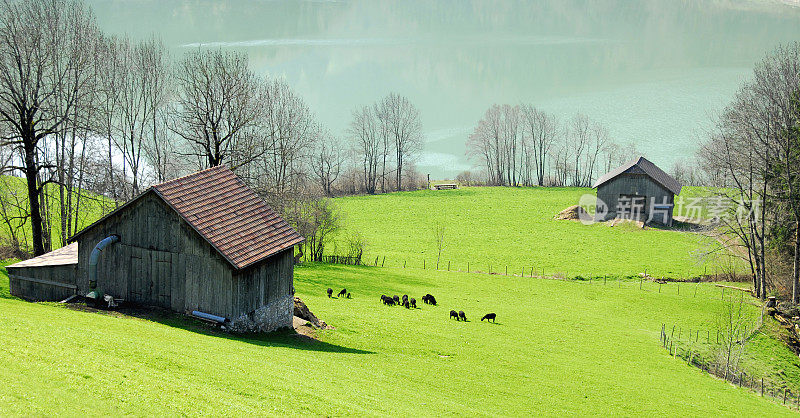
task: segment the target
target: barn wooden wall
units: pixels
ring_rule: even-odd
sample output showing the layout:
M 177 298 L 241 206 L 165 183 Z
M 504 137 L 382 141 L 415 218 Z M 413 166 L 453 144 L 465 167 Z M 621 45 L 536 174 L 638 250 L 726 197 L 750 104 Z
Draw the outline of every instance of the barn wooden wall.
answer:
M 77 265 L 65 265 L 30 267 L 8 267 L 11 295 L 37 301 L 51 301 L 62 300 L 76 293 L 76 279 Z
M 293 294 L 293 269 L 294 265 L 293 252 L 290 248 L 253 267 L 245 269 L 234 274 L 234 282 L 236 286 L 233 295 L 234 310 L 243 313 L 251 312 L 262 306 L 274 303 L 287 296 Z
M 159 306 L 181 312 L 201 311 L 234 319 L 253 310 L 280 293 L 284 296 L 292 291 L 293 265 L 286 262 L 291 260 L 291 250 L 264 261 L 254 268 L 235 273 L 228 262 L 178 215 L 154 194 L 148 194 L 79 237 L 79 256 L 77 284 L 80 290 L 88 289 L 88 258 L 96 243 L 109 235 L 118 234 L 121 241 L 106 248 L 98 264 L 98 290 L 135 302 Z
M 618 199 L 621 194 L 630 195 L 638 195 L 646 197 L 646 204 L 643 212 L 645 221 L 649 218 L 650 208 L 650 199 L 655 196 L 657 205 L 662 203 L 665 196 L 668 203 L 674 204 L 674 194 L 644 174 L 623 174 L 598 187 L 597 193 L 597 197 L 608 205 L 608 212 L 604 220 L 614 219 L 617 216 L 616 211 L 618 203 Z M 670 211 L 670 218 L 673 216 Z

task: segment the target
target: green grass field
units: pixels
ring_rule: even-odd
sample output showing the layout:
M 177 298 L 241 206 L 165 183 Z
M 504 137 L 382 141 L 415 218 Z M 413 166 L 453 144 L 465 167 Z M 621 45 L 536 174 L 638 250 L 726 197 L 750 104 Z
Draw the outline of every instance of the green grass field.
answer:
M 702 237 L 687 232 L 592 225 L 551 219 L 558 211 L 574 203 L 585 190 L 470 188 L 445 192 L 418 192 L 336 199 L 347 227 L 360 229 L 369 243 L 367 257 L 387 256 L 386 268 L 309 264 L 296 267 L 295 286 L 298 296 L 335 330 L 317 331 L 318 342 L 290 333 L 243 337 L 217 332 L 196 321 L 177 314 L 158 313 L 137 317 L 73 310 L 56 303 L 30 303 L 9 296 L 6 272 L 0 273 L 0 363 L 0 379 L 6 384 L 0 395 L 0 415 L 176 415 L 546 415 L 642 415 L 743 416 L 792 414 L 789 408 L 711 376 L 670 355 L 658 342 L 662 323 L 685 330 L 715 330 L 724 303 L 720 289 L 710 284 L 663 284 L 633 280 L 560 280 L 431 270 L 436 246 L 431 227 L 440 221 L 446 224 L 446 240 L 442 258 L 461 270 L 470 259 L 472 271 L 508 264 L 512 272 L 533 260 L 546 272 L 593 277 L 634 275 L 646 267 L 651 274 L 681 277 L 705 269 L 691 254 L 704 245 Z M 770 318 L 752 340 L 743 363 L 748 373 L 799 392 L 800 360 L 774 337 L 779 328 Z M 379 302 L 380 294 L 408 294 L 419 301 L 420 310 L 386 307 Z M 324 297 L 326 289 L 346 287 L 355 297 L 350 300 Z M 449 309 L 466 311 L 468 323 L 448 319 Z M 422 294 L 434 293 L 441 306 L 433 307 L 420 303 Z M 701 341 L 690 347 L 709 356 L 714 347 Z M 497 325 L 478 321 L 487 312 L 498 313 Z M 751 319 L 761 311 L 746 304 Z M 727 299 L 743 297 L 738 292 L 728 291 Z M 424 257 L 429 269 L 420 269 Z
M 8 297 L 6 275 L 0 276 L 0 337 L 2 341 L 0 377 L 6 386 L 0 394 L 0 415 L 100 414 L 149 415 L 222 415 L 511 415 L 516 416 L 573 414 L 732 416 L 789 415 L 790 409 L 706 374 L 667 353 L 658 342 L 661 323 L 677 323 L 684 327 L 708 327 L 722 305 L 716 286 L 699 284 L 695 295 L 685 290 L 678 296 L 676 284 L 664 285 L 660 294 L 656 283 L 646 283 L 641 291 L 638 282 L 567 281 L 387 268 L 310 265 L 296 268 L 295 289 L 313 311 L 337 329 L 319 332 L 320 343 L 287 334 L 245 338 L 213 332 L 192 320 L 171 314 L 151 320 L 70 310 L 53 303 L 30 303 Z M 435 294 L 441 306 L 412 310 L 382 306 L 379 294 L 408 294 L 418 299 L 425 293 Z M 354 299 L 328 299 L 323 292 L 328 287 L 347 287 Z M 465 310 L 470 322 L 448 320 L 449 309 Z M 771 339 L 765 347 L 754 349 L 753 356 L 782 349 Z M 490 311 L 498 313 L 497 325 L 479 321 L 480 316 Z M 754 306 L 748 315 L 758 314 Z
M 18 239 L 23 250 L 27 248 L 32 248 L 31 230 L 29 220 L 15 219 L 27 213 L 27 196 L 25 180 L 19 177 L 3 175 L 0 178 L 0 192 L 5 198 L 5 208 L 0 204 L 0 209 L 8 212 L 11 224 L 18 232 Z M 81 201 L 81 213 L 74 231 L 78 231 L 87 226 L 114 208 L 113 200 L 84 191 L 73 193 L 73 199 Z M 52 220 L 48 223 L 51 227 L 51 237 L 53 249 L 59 248 L 61 244 L 61 235 L 62 227 L 60 219 L 58 188 L 55 184 L 48 184 L 45 188 L 46 193 L 51 196 L 47 210 L 43 211 L 43 216 Z M 11 236 L 10 228 L 7 223 L 0 222 L 0 238 L 7 238 Z M 20 210 L 20 206 L 24 207 L 24 210 Z
M 346 235 L 359 230 L 367 244 L 364 259 L 371 265 L 378 256 L 380 265 L 386 257 L 386 265 L 435 268 L 437 259 L 436 226 L 445 226 L 445 236 L 439 269 L 446 269 L 449 262 L 451 269 L 504 273 L 507 266 L 510 273 L 529 275 L 532 268 L 539 274 L 575 277 L 630 276 L 645 272 L 652 275 L 679 278 L 714 272 L 719 261 L 715 258 L 698 256 L 709 248 L 710 240 L 698 234 L 673 230 L 641 229 L 629 224 L 611 228 L 605 224 L 585 225 L 575 221 L 554 220 L 554 216 L 562 210 L 578 202 L 582 194 L 595 192 L 590 189 L 572 188 L 463 188 L 458 190 L 405 192 L 374 196 L 347 197 L 334 200 L 340 210 L 343 227 L 339 232 L 334 251 L 343 253 L 346 246 Z M 686 187 L 685 195 L 698 195 L 701 191 Z

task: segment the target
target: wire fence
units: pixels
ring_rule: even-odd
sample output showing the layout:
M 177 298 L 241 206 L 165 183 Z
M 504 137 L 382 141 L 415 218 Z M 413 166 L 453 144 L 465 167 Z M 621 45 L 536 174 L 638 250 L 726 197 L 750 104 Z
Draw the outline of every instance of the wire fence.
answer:
M 514 267 L 502 264 L 443 261 L 429 261 L 425 258 L 411 261 L 404 259 L 389 259 L 385 256 L 378 255 L 374 258 L 332 255 L 322 256 L 322 262 L 332 264 L 419 269 L 427 270 L 459 272 L 517 277 L 523 277 L 582 281 L 593 284 L 602 282 L 603 285 L 614 285 L 621 287 L 623 283 L 638 283 L 639 289 L 643 290 L 645 283 L 654 283 L 658 285 L 656 292 L 661 293 L 674 292 L 678 295 L 697 295 L 697 285 L 702 282 L 704 277 L 717 277 L 720 273 L 696 275 L 688 275 L 682 279 L 678 279 L 652 276 L 648 275 L 646 267 L 640 274 L 591 276 L 579 274 L 571 276 L 568 270 L 553 269 L 549 271 L 542 267 L 531 266 L 527 267 Z M 720 289 L 720 299 L 724 299 L 726 294 L 730 295 L 732 290 L 743 291 L 750 291 L 731 286 L 719 285 Z M 674 288 L 667 288 L 670 283 Z
M 713 348 L 720 347 L 720 335 L 724 338 L 724 334 L 717 330 L 713 334 L 708 330 L 697 329 L 689 330 L 687 334 L 683 334 L 679 327 L 677 336 L 675 335 L 676 327 L 672 327 L 671 332 L 667 332 L 666 324 L 662 324 L 660 336 L 662 347 L 668 351 L 671 356 L 681 359 L 689 364 L 709 374 L 725 380 L 733 384 L 750 390 L 764 397 L 769 397 L 778 402 L 800 411 L 800 392 L 794 392 L 785 384 L 777 384 L 767 379 L 753 375 L 720 360 L 712 359 L 702 353 L 696 345 L 703 340 Z M 682 339 L 682 335 L 687 335 L 688 339 Z

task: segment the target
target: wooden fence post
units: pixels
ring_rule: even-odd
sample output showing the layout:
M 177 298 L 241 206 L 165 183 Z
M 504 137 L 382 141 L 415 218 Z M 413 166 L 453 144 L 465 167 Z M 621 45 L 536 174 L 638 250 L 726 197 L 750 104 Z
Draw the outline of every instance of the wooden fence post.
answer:
M 426 261 L 427 260 L 423 259 L 423 269 L 426 269 Z
M 406 267 L 406 260 L 404 260 L 403 268 L 405 269 Z
M 450 261 L 448 261 L 448 271 L 450 271 Z
M 468 261 L 467 270 L 468 274 L 470 272 L 469 263 Z
M 639 290 L 642 290 L 643 278 L 640 278 L 640 286 Z
M 678 283 L 677 286 L 677 295 L 680 295 L 680 283 Z

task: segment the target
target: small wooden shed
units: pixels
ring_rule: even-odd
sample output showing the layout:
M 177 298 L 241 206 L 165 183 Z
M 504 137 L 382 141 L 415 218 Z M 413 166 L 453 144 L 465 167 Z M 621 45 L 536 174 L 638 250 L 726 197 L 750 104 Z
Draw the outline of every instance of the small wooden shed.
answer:
M 618 218 L 628 219 L 671 226 L 673 220 L 674 196 L 679 194 L 682 187 L 679 182 L 644 157 L 640 157 L 630 161 L 600 177 L 593 187 L 597 189 L 598 206 L 596 214 L 596 221 L 602 221 Z
M 218 166 L 154 186 L 73 236 L 68 247 L 8 267 L 13 295 L 36 300 L 55 300 L 72 293 L 83 295 L 93 289 L 90 277 L 94 274 L 97 292 L 140 304 L 158 306 L 184 313 L 199 312 L 224 318 L 231 329 L 237 331 L 270 331 L 291 325 L 293 313 L 293 248 L 304 239 L 226 166 Z M 91 255 L 97 246 L 101 252 L 92 263 Z M 105 240 L 106 247 L 97 244 Z

